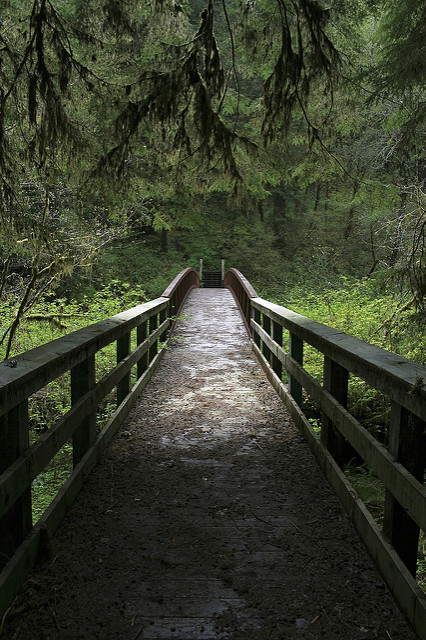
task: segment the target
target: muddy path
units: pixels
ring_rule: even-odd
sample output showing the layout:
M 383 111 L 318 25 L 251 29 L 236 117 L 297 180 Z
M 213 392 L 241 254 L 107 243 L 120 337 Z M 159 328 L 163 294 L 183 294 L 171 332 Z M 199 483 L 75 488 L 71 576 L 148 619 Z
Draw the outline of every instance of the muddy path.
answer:
M 217 640 L 287 640 L 324 638 L 328 640 L 415 640 L 416 636 L 398 609 L 305 444 L 255 360 L 233 299 L 227 290 L 193 290 L 185 306 L 185 318 L 178 324 L 172 345 L 130 417 L 95 470 L 50 545 L 49 556 L 34 571 L 6 619 L 2 639 L 39 640 L 140 640 L 144 639 Z

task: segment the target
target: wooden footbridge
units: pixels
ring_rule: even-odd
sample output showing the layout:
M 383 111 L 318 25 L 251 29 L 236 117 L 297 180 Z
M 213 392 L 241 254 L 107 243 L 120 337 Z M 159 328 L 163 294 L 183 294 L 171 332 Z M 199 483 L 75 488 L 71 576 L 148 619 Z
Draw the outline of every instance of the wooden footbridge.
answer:
M 233 268 L 225 276 L 219 299 L 198 297 L 200 281 L 194 269 L 186 269 L 172 282 L 161 297 L 32 350 L 0 364 L 0 631 L 8 638 L 177 638 L 288 639 L 299 638 L 378 638 L 400 640 L 426 636 L 426 598 L 415 582 L 419 531 L 426 529 L 424 474 L 425 368 L 258 297 L 248 281 Z M 98 559 L 95 551 L 84 560 L 82 548 L 90 547 L 90 539 L 78 543 L 74 529 L 67 557 L 78 551 L 81 564 L 78 571 L 87 583 L 87 612 L 79 608 L 80 629 L 64 626 L 50 598 L 46 605 L 52 629 L 31 630 L 31 619 L 42 613 L 26 609 L 18 600 L 31 572 L 98 461 L 108 455 L 106 448 L 135 405 L 132 414 L 138 438 L 124 427 L 129 443 L 114 461 L 114 486 L 119 486 L 118 467 L 131 489 L 99 511 L 92 529 L 111 553 Z M 309 477 L 311 453 L 336 494 L 410 626 L 387 628 L 385 596 L 380 594 L 384 622 L 380 629 L 371 622 L 380 606 L 364 616 L 362 625 L 348 609 L 351 597 L 369 599 L 370 574 L 355 541 L 320 533 L 325 520 L 343 521 L 331 495 L 314 493 L 329 486 Z M 383 446 L 349 413 L 347 399 L 349 375 L 359 377 L 386 396 L 390 403 L 389 446 Z M 63 374 L 70 374 L 71 408 L 30 447 L 28 406 L 31 396 Z M 32 522 L 32 485 L 60 449 L 71 441 L 73 450 L 73 471 L 38 522 Z M 351 458 L 363 461 L 386 487 L 383 527 L 379 527 L 347 479 L 342 466 Z M 105 581 L 116 584 L 116 602 L 125 602 L 120 632 L 108 618 L 115 605 L 93 626 L 101 582 L 91 589 L 90 580 L 101 571 L 94 561 L 105 564 Z M 197 354 L 190 355 L 189 344 L 168 350 L 176 318 L 187 302 L 204 310 L 204 325 L 186 336 Z M 242 317 L 250 339 L 245 338 L 248 353 L 253 351 L 277 394 L 249 387 L 248 378 L 266 380 L 250 365 L 245 346 L 237 348 L 235 335 L 226 324 L 214 324 L 226 315 L 234 325 Z M 128 499 L 138 506 L 126 535 L 117 532 L 119 549 L 111 550 L 110 534 L 119 510 Z M 328 576 L 324 572 L 322 602 L 314 585 L 330 559 L 343 545 L 352 554 L 333 574 L 337 586 L 327 588 Z M 324 355 L 323 381 L 310 377 L 303 365 L 304 343 Z M 116 364 L 98 381 L 96 371 L 96 355 L 109 344 L 116 343 Z M 166 468 L 179 464 L 177 458 L 155 458 L 154 438 L 161 438 L 163 450 L 172 445 L 186 465 L 162 480 Z M 98 405 L 116 389 L 116 410 L 100 431 L 96 419 Z M 304 400 L 308 395 L 322 411 L 321 432 L 317 435 L 304 412 Z M 235 433 L 235 456 L 220 458 L 234 428 L 248 423 L 247 431 Z M 312 526 L 323 536 L 326 554 L 321 558 L 321 544 L 307 555 Z M 169 431 L 151 436 L 145 413 L 153 420 L 168 421 Z M 290 493 L 309 478 L 311 497 L 299 499 Z M 161 360 L 169 401 L 156 377 L 145 390 Z M 136 476 L 142 464 L 152 471 L 151 481 L 140 487 Z M 53 578 L 43 566 L 58 566 L 57 556 L 37 566 L 50 586 Z M 257 524 L 265 529 L 258 547 L 246 532 Z M 137 464 L 130 460 L 136 440 L 147 445 Z M 302 445 L 284 435 L 282 424 L 291 424 L 297 434 Z M 266 416 L 261 416 L 255 394 L 267 397 Z M 232 404 L 237 386 L 247 415 Z M 168 496 L 167 508 L 154 507 L 159 494 Z M 98 491 L 105 490 L 105 473 L 93 482 Z M 200 401 L 196 385 L 198 378 L 204 383 L 204 402 Z M 180 396 L 176 377 L 189 379 Z M 297 553 L 303 554 L 296 562 L 297 574 L 291 574 L 290 566 Z M 250 452 L 259 456 L 259 471 L 254 470 Z M 232 550 L 234 565 L 224 555 L 228 544 Z M 310 601 L 318 608 L 302 615 Z M 197 449 L 197 458 L 189 458 L 189 447 Z M 72 528 L 67 515 L 63 536 Z M 168 542 L 160 557 L 159 550 L 164 537 Z M 141 552 L 151 535 L 153 546 Z M 63 609 L 72 610 L 74 601 L 64 603 Z M 195 511 L 201 523 L 195 533 Z M 335 598 L 327 611 L 326 598 Z M 288 332 L 288 351 L 282 348 Z M 127 546 L 135 531 L 134 547 Z M 19 622 L 20 609 L 27 622 Z M 312 572 L 310 586 L 307 566 Z

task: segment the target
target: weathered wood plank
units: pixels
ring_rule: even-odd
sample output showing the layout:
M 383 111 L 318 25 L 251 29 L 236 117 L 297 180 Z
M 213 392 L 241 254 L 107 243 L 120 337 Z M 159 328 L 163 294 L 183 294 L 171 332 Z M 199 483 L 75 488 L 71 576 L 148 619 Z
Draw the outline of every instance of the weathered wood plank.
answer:
M 117 339 L 117 366 L 129 355 L 131 347 L 131 332 L 129 332 Z M 125 373 L 117 385 L 117 406 L 121 404 L 122 400 L 126 397 L 130 389 L 131 375 L 130 370 L 126 373 Z
M 332 453 L 333 457 L 341 468 L 346 464 L 356 457 L 355 452 L 329 418 L 326 413 L 322 415 L 321 439 L 328 450 Z M 324 356 L 324 368 L 323 381 L 324 389 L 328 391 L 338 402 L 343 408 L 347 409 L 349 372 L 347 370 L 326 356 Z
M 22 586 L 29 572 L 36 562 L 38 553 L 40 536 L 42 530 L 40 526 L 35 526 L 19 548 L 0 573 L 0 617 L 2 617 L 13 601 L 19 590 Z
M 146 320 L 137 327 L 137 342 L 138 346 L 144 343 L 148 336 L 148 321 Z M 141 357 L 138 361 L 137 368 L 137 377 L 140 378 L 146 370 L 148 366 L 148 352 L 146 351 Z
M 302 366 L 303 364 L 303 341 L 298 336 L 291 332 L 290 331 L 289 340 L 289 349 L 291 357 Z M 289 391 L 299 406 L 303 406 L 303 394 L 301 382 L 290 372 L 289 379 Z
M 74 431 L 85 417 L 89 414 L 93 407 L 93 391 L 75 404 L 71 410 L 50 430 L 21 455 L 0 477 L 0 517 L 6 512 L 30 485 L 32 481 L 45 467 L 57 452 L 72 436 Z
M 71 369 L 71 399 L 72 405 L 75 405 L 78 401 L 82 397 L 95 386 L 96 377 L 95 366 L 95 356 L 93 355 Z M 78 425 L 73 434 L 73 462 L 74 466 L 78 463 L 85 453 L 95 440 L 96 436 L 96 415 L 95 411 L 91 411 L 91 413 L 82 420 L 81 424 L 74 423 Z
M 252 320 L 255 324 L 256 326 L 260 327 L 261 321 L 261 314 L 259 310 L 257 309 L 253 309 L 253 316 Z M 260 336 L 258 332 L 254 330 L 252 326 L 250 326 L 250 330 L 251 330 L 253 334 L 253 338 L 256 344 L 260 349 L 261 346 L 261 341 Z
M 167 311 L 166 309 L 162 309 L 164 310 L 160 311 L 159 318 L 160 325 L 162 325 L 166 319 L 167 317 Z M 167 339 L 167 331 L 164 331 L 160 336 L 160 341 L 163 343 L 165 343 Z
M 197 273 L 194 269 L 189 267 L 185 269 L 179 274 L 175 277 L 162 294 L 162 297 L 168 298 L 172 298 L 178 286 L 180 286 L 185 280 L 190 283 L 184 288 L 189 292 L 193 288 L 199 286 L 200 282 L 200 278 Z
M 100 453 L 113 436 L 156 369 L 163 353 L 156 354 L 158 339 L 165 336 L 170 324 L 167 311 L 173 303 L 177 307 L 191 288 L 197 284 L 192 273 L 187 277 L 178 276 L 179 284 L 166 292 L 174 298 L 161 297 L 20 355 L 16 357 L 17 367 L 10 368 L 7 362 L 0 365 L 0 420 L 9 422 L 5 416 L 11 416 L 28 397 L 68 370 L 73 370 L 71 394 L 73 405 L 70 411 L 43 437 L 28 450 L 28 441 L 0 470 L 0 510 L 1 514 L 11 513 L 11 506 L 20 502 L 32 481 L 64 443 L 75 434 L 77 455 L 73 472 L 37 525 L 21 545 L 0 575 L 0 618 L 4 613 L 36 560 L 41 537 L 45 528 L 52 532 L 57 526 L 95 464 Z M 122 401 L 102 432 L 93 444 L 93 416 L 97 405 L 114 386 L 118 386 L 118 396 Z M 118 365 L 98 383 L 94 386 L 94 354 L 114 340 L 118 341 Z M 133 328 L 137 328 L 137 349 L 128 355 L 128 335 Z M 128 387 L 131 369 L 136 363 L 138 368 L 138 381 L 131 391 Z M 88 431 L 81 422 L 89 419 L 91 425 Z M 147 335 L 148 322 L 153 318 L 150 323 L 151 335 Z M 148 367 L 148 354 L 152 360 Z M 161 324 L 157 329 L 159 314 Z
M 158 316 L 159 315 L 155 314 L 150 316 L 149 321 L 149 333 L 150 335 L 154 333 L 159 334 L 155 331 L 158 326 Z M 149 350 L 149 363 L 154 359 L 158 352 L 158 340 L 153 341 Z
M 392 403 L 389 438 L 389 449 L 394 458 L 410 471 L 413 476 L 422 483 L 424 475 L 426 450 L 425 434 L 421 421 L 399 405 Z M 385 506 L 383 528 L 384 533 L 405 563 L 412 575 L 416 576 L 418 557 L 419 527 L 395 498 L 391 490 L 387 490 L 385 500 Z
M 262 318 L 262 325 L 263 329 L 268 336 L 272 335 L 271 334 L 271 320 L 267 315 L 263 315 Z M 267 361 L 270 362 L 271 357 L 271 353 L 267 345 L 267 343 L 265 340 L 262 344 L 262 352 L 264 355 Z
M 248 333 L 250 337 L 251 298 L 257 297 L 257 293 L 249 282 L 238 270 L 231 268 L 226 273 L 224 279 L 224 287 L 230 290 L 240 310 Z
M 272 329 L 271 336 L 273 340 L 278 346 L 282 346 L 283 342 L 283 333 L 282 326 L 278 323 L 272 320 Z M 272 360 L 271 361 L 271 365 L 273 369 L 277 376 L 281 379 L 282 375 L 282 364 L 280 360 L 276 356 L 274 353 L 271 353 Z

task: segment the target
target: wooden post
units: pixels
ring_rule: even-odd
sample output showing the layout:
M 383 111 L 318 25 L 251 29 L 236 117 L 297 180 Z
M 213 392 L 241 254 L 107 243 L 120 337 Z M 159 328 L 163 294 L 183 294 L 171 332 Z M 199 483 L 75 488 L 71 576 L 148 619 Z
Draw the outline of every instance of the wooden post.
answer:
M 225 274 L 225 260 L 222 259 L 221 262 L 221 277 L 222 283 L 223 285 Z
M 0 474 L 10 467 L 29 447 L 29 434 L 28 403 L 25 401 L 0 418 Z M 29 487 L 0 520 L 0 568 L 3 567 L 23 541 L 32 526 L 31 497 L 31 488 Z
M 282 326 L 278 323 L 272 320 L 272 337 L 274 341 L 281 347 L 283 343 L 283 333 Z M 274 371 L 281 381 L 282 375 L 282 364 L 280 360 L 273 354 L 272 356 L 271 364 Z
M 302 366 L 303 364 L 303 341 L 294 334 L 290 332 L 289 335 L 289 353 L 292 358 Z M 292 396 L 299 406 L 302 407 L 303 401 L 302 387 L 298 381 L 289 373 L 289 391 Z
M 243 304 L 242 306 L 243 314 L 249 328 L 250 328 L 251 310 L 251 298 L 247 295 L 245 294 L 243 298 Z
M 423 484 L 426 452 L 424 429 L 424 422 L 396 403 L 392 402 L 390 426 L 389 431 L 389 451 L 416 479 Z M 383 532 L 399 555 L 412 575 L 416 576 L 419 535 L 419 528 L 387 489 L 385 499 L 385 506 L 383 526 Z
M 159 318 L 160 324 L 162 324 L 167 318 L 168 312 L 167 308 L 160 311 Z M 168 332 L 166 329 L 161 335 L 160 337 L 160 341 L 164 343 L 166 341 Z
M 199 275 L 200 283 L 202 283 L 203 269 L 203 259 L 200 259 L 199 271 Z
M 149 334 L 151 334 L 158 326 L 158 315 L 159 314 L 155 313 L 150 317 L 149 322 Z M 150 348 L 149 351 L 149 362 L 153 362 L 152 361 L 158 352 L 158 341 L 156 340 Z
M 71 402 L 73 405 L 90 390 L 94 387 L 96 381 L 95 366 L 95 356 L 93 355 L 71 369 Z M 96 409 L 94 406 L 92 414 L 86 417 L 74 432 L 73 437 L 73 465 L 75 467 L 96 439 Z
M 119 364 L 123 359 L 129 355 L 131 347 L 131 331 L 117 340 L 117 364 Z M 131 381 L 131 375 L 130 370 L 122 379 L 117 385 L 117 406 L 121 404 L 125 397 L 129 394 L 131 386 L 130 379 Z
M 146 320 L 140 324 L 137 328 L 137 343 L 138 345 L 142 344 L 148 335 L 148 321 Z M 138 361 L 137 366 L 137 375 L 138 379 L 141 377 L 148 367 L 148 350 L 143 355 Z
M 261 325 L 261 313 L 258 309 L 254 308 L 253 309 L 253 318 L 257 324 Z M 260 346 L 261 340 L 259 335 L 256 331 L 252 330 L 253 338 L 256 345 L 260 348 Z
M 357 457 L 356 453 L 342 435 L 334 426 L 330 419 L 326 415 L 322 415 L 321 440 L 333 456 L 339 466 L 343 468 L 344 464 L 349 462 L 353 457 Z M 324 389 L 330 392 L 343 407 L 347 408 L 349 374 L 347 370 L 325 355 L 324 362 L 323 383 Z
M 262 323 L 263 328 L 268 335 L 271 335 L 271 319 L 265 314 L 263 314 Z M 264 342 L 262 345 L 262 350 L 263 354 L 268 362 L 270 363 L 271 361 L 271 352 L 270 350 Z

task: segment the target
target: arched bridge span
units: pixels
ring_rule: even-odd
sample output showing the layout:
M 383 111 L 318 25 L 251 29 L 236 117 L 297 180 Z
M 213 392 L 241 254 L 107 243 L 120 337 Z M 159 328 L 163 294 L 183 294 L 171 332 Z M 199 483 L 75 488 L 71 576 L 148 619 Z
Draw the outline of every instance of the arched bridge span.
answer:
M 262 299 L 240 273 L 232 268 L 225 276 L 225 289 L 200 289 L 196 272 L 188 268 L 173 281 L 160 298 L 16 357 L 16 366 L 1 363 L 0 412 L 0 605 L 5 637 L 29 638 L 34 625 L 49 617 L 43 637 L 73 638 L 82 637 L 119 638 L 278 638 L 332 638 L 415 637 L 392 607 L 336 501 L 311 460 L 309 449 L 330 483 L 401 608 L 420 638 L 425 638 L 425 600 L 414 579 L 419 529 L 425 529 L 424 450 L 421 446 L 425 405 L 424 368 Z M 360 377 L 389 397 L 392 405 L 389 450 L 375 440 L 347 410 L 347 386 L 350 373 Z M 69 371 L 72 408 L 32 446 L 28 444 L 28 402 L 31 395 Z M 33 527 L 31 513 L 31 485 L 61 447 L 72 441 L 73 471 L 47 510 Z M 387 488 L 382 532 L 341 471 L 348 456 L 361 457 Z M 323 382 L 316 381 L 303 369 L 303 346 L 306 342 L 325 355 Z M 96 376 L 96 355 L 110 343 L 116 343 L 117 363 L 100 381 Z M 117 409 L 100 432 L 96 424 L 96 407 L 115 388 Z M 49 541 L 102 454 L 103 461 L 90 480 L 95 493 L 86 490 L 74 507 L 74 517 Z M 321 434 L 314 432 L 302 408 L 307 393 L 323 411 Z M 57 545 L 58 555 L 46 561 L 13 602 L 40 554 Z M 273 393 L 251 355 L 253 350 L 278 395 Z M 106 453 L 106 447 L 133 408 L 132 416 Z M 31 583 L 44 600 L 31 606 Z M 286 332 L 290 336 L 287 352 L 282 347 Z M 61 581 L 65 571 L 76 586 Z M 78 614 L 66 615 L 76 601 Z M 382 612 L 370 606 L 383 601 Z M 161 368 L 146 388 L 161 359 Z M 171 332 L 179 312 L 178 328 Z

